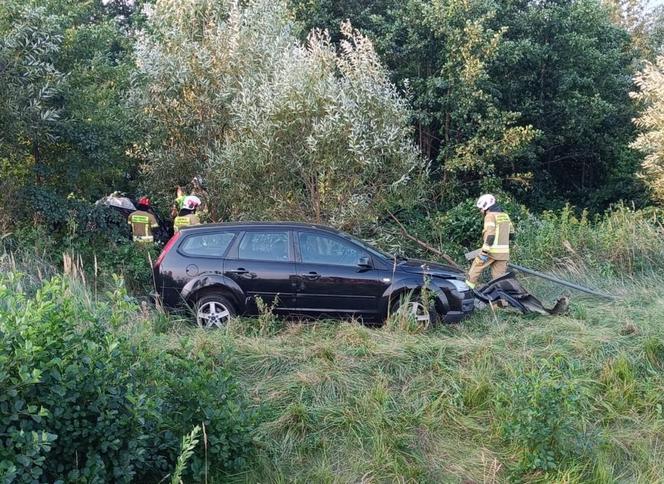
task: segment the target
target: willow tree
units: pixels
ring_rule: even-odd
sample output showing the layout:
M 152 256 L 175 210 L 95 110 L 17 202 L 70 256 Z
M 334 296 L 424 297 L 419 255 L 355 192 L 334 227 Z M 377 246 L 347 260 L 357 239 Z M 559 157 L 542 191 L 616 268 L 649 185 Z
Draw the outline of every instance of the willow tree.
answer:
M 632 97 L 643 104 L 643 110 L 635 121 L 636 125 L 642 130 L 632 146 L 645 154 L 645 158 L 643 162 L 643 177 L 653 191 L 655 198 L 664 203 L 664 56 L 658 56 L 656 63 L 648 62 L 640 73 L 636 76 L 635 81 L 640 91 L 632 93 Z
M 147 144 L 137 150 L 145 158 L 144 172 L 149 185 L 166 197 L 176 184 L 185 184 L 194 174 L 206 177 L 212 218 L 285 218 L 329 222 L 349 229 L 376 219 L 387 207 L 415 202 L 425 167 L 411 141 L 408 107 L 389 80 L 370 41 L 345 23 L 340 50 L 335 49 L 326 31 L 312 31 L 305 43 L 298 40 L 284 1 L 254 0 L 242 5 L 235 2 L 157 0 L 148 20 L 148 26 L 136 52 L 143 80 L 136 96 L 153 129 Z

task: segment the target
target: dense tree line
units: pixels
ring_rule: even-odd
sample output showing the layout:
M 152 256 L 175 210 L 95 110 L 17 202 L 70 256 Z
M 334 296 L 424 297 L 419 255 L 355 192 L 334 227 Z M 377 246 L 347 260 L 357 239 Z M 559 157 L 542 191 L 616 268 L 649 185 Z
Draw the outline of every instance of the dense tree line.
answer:
M 633 175 L 639 164 L 639 156 L 628 148 L 635 132 L 630 120 L 636 114 L 628 95 L 639 54 L 627 27 L 614 23 L 611 15 L 624 10 L 624 5 L 608 7 L 591 0 L 534 2 L 505 0 L 439 1 L 411 0 L 404 2 L 387 0 L 366 6 L 368 2 L 314 2 L 316 14 L 310 16 L 311 2 L 292 0 L 299 17 L 311 27 L 322 24 L 331 30 L 345 15 L 372 35 L 397 85 L 411 91 L 419 146 L 437 168 L 443 194 L 449 198 L 449 190 L 462 197 L 477 191 L 476 185 L 467 190 L 450 184 L 450 172 L 465 172 L 453 179 L 463 187 L 490 174 L 492 184 L 544 209 L 569 202 L 598 208 L 620 199 L 643 199 Z
M 646 206 L 661 193 L 661 126 L 655 118 L 658 91 L 651 84 L 660 80 L 664 17 L 660 11 L 646 12 L 636 0 L 549 0 L 541 3 L 523 0 L 357 0 L 211 1 L 157 0 L 153 2 L 48 0 L 8 0 L 0 5 L 0 181 L 4 223 L 27 221 L 64 223 L 70 200 L 93 200 L 112 191 L 145 192 L 168 204 L 174 185 L 186 184 L 195 174 L 208 179 L 210 219 L 297 217 L 354 227 L 377 220 L 393 210 L 446 211 L 485 190 L 497 191 L 536 209 L 555 208 L 570 203 L 599 211 L 622 199 Z

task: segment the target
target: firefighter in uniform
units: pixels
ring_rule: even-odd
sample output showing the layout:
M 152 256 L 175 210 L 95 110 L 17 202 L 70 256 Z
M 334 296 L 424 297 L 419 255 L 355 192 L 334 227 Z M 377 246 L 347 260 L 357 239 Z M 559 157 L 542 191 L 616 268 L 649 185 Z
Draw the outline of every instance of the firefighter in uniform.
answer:
M 138 210 L 131 213 L 128 217 L 128 222 L 131 226 L 132 230 L 133 240 L 140 243 L 154 243 L 154 238 L 153 233 L 154 229 L 158 228 L 159 224 L 154 214 L 150 210 L 150 200 L 146 197 L 142 197 L 137 201 Z
M 174 231 L 177 232 L 183 227 L 200 224 L 199 218 L 196 214 L 196 209 L 200 206 L 201 202 L 197 196 L 190 195 L 183 198 L 182 207 L 174 221 Z
M 513 228 L 509 215 L 503 211 L 496 201 L 495 196 L 488 194 L 481 196 L 477 201 L 476 206 L 484 214 L 483 237 L 483 245 L 480 253 L 473 261 L 466 282 L 471 288 L 475 288 L 482 272 L 487 268 L 491 268 L 492 280 L 506 273 L 509 256 L 509 241 Z

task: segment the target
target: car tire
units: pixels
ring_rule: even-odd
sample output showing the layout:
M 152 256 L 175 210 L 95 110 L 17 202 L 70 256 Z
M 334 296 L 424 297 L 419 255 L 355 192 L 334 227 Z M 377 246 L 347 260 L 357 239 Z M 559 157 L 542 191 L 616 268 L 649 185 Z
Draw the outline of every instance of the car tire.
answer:
M 207 293 L 198 299 L 194 307 L 195 311 L 196 321 L 199 327 L 206 329 L 220 329 L 226 326 L 229 320 L 237 315 L 237 311 L 233 303 L 224 295 L 220 293 Z
M 409 299 L 407 295 L 402 295 L 394 305 L 392 312 L 396 313 L 402 310 L 405 310 L 411 313 L 415 318 L 417 322 L 427 325 L 435 326 L 441 321 L 441 317 L 436 308 L 434 302 L 430 302 L 430 307 L 427 311 L 420 294 L 413 294 Z

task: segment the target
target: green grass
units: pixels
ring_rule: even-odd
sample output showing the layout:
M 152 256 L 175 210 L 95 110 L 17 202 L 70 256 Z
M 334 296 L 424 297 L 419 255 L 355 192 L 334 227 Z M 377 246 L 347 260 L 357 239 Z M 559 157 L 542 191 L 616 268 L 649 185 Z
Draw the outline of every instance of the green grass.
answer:
M 612 289 L 621 296 L 615 303 L 574 297 L 569 316 L 528 318 L 506 311 L 483 311 L 462 324 L 429 329 L 369 328 L 353 322 L 290 323 L 275 321 L 268 332 L 265 320 L 238 320 L 224 332 L 206 332 L 185 327 L 154 337 L 166 348 L 191 339 L 198 351 L 213 352 L 234 346 L 233 370 L 262 415 L 256 438 L 259 450 L 256 462 L 235 480 L 255 482 L 501 482 L 510 479 L 532 482 L 663 482 L 664 476 L 664 298 L 657 285 L 633 283 Z M 535 459 L 538 453 L 551 456 L 548 464 Z

